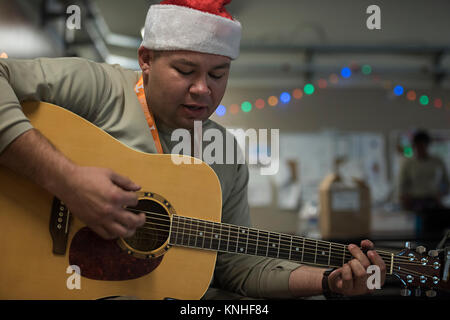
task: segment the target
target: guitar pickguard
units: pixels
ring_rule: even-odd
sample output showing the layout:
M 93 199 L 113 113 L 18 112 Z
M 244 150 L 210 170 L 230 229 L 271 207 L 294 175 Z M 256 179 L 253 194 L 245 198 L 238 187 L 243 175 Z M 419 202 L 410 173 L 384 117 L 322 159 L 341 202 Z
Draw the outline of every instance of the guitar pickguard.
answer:
M 119 247 L 116 240 L 106 240 L 102 238 L 85 226 L 77 232 L 73 238 L 69 251 L 69 261 L 70 265 L 75 265 L 80 268 L 81 276 L 95 280 L 114 281 L 129 280 L 139 278 L 152 272 L 161 263 L 163 256 L 151 259 L 141 259 L 134 257 Z

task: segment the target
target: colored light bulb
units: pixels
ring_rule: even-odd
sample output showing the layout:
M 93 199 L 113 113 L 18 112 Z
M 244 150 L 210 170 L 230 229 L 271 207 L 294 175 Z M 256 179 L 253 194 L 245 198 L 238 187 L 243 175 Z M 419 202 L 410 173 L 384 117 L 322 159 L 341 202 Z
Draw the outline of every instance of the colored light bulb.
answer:
M 304 93 L 308 95 L 310 95 L 314 93 L 315 89 L 313 85 L 311 84 L 306 84 L 304 87 Z
M 281 103 L 286 104 L 290 102 L 291 98 L 290 94 L 286 92 L 283 92 L 280 96 L 280 102 L 283 102 Z
M 241 105 L 241 108 L 243 112 L 247 112 L 246 113 L 251 111 L 252 107 L 252 104 L 250 102 L 246 101 L 245 103 L 244 101 Z
M 220 117 L 224 116 L 226 113 L 226 107 L 223 105 L 219 105 L 216 110 L 216 114 Z

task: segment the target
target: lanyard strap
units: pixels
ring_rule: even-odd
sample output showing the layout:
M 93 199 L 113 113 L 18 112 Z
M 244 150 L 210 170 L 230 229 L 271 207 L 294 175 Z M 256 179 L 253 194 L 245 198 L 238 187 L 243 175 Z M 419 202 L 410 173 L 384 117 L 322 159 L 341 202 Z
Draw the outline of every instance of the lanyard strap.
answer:
M 135 87 L 135 91 L 138 99 L 140 103 L 149 127 L 151 133 L 155 143 L 158 153 L 162 154 L 163 152 L 157 128 L 156 127 L 155 121 L 150 109 L 148 107 L 146 100 L 143 83 L 143 77 L 141 74 L 141 76 Z

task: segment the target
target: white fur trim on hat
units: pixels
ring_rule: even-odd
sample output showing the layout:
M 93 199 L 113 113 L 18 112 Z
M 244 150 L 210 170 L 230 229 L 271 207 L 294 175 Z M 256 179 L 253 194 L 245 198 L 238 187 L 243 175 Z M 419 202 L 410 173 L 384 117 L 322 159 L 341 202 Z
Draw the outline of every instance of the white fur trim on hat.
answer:
M 221 55 L 236 59 L 239 55 L 239 49 L 241 37 L 241 24 L 237 21 L 226 18 L 216 15 L 182 6 L 172 5 L 152 5 L 149 10 L 146 19 L 143 43 L 141 45 L 149 49 L 160 50 L 184 50 Z

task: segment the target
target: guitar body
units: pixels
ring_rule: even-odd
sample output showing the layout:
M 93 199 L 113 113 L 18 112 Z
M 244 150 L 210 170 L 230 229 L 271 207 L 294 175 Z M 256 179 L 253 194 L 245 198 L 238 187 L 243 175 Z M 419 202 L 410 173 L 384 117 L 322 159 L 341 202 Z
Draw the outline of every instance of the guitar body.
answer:
M 68 219 L 71 224 L 61 223 L 59 229 L 50 222 L 54 197 L 39 187 L 4 167 L 0 167 L 0 225 L 2 229 L 0 236 L 0 299 L 96 299 L 114 296 L 131 296 L 143 299 L 198 299 L 205 293 L 211 281 L 216 261 L 216 252 L 171 246 L 164 240 L 151 250 L 151 255 L 145 250 L 128 251 L 126 245 L 121 247 L 118 240 L 106 241 L 97 236 L 73 215 Z M 24 104 L 24 111 L 35 127 L 69 158 L 79 165 L 109 168 L 120 174 L 128 177 L 142 187 L 141 198 L 158 206 L 169 220 L 172 214 L 220 222 L 222 201 L 219 181 L 213 170 L 206 163 L 174 165 L 170 155 L 146 154 L 131 149 L 85 120 L 62 108 L 49 104 L 36 102 Z M 50 233 L 52 228 L 58 232 L 67 228 L 67 246 L 64 253 L 57 254 L 53 252 L 54 241 Z M 81 277 L 77 277 L 70 265 L 79 265 Z

